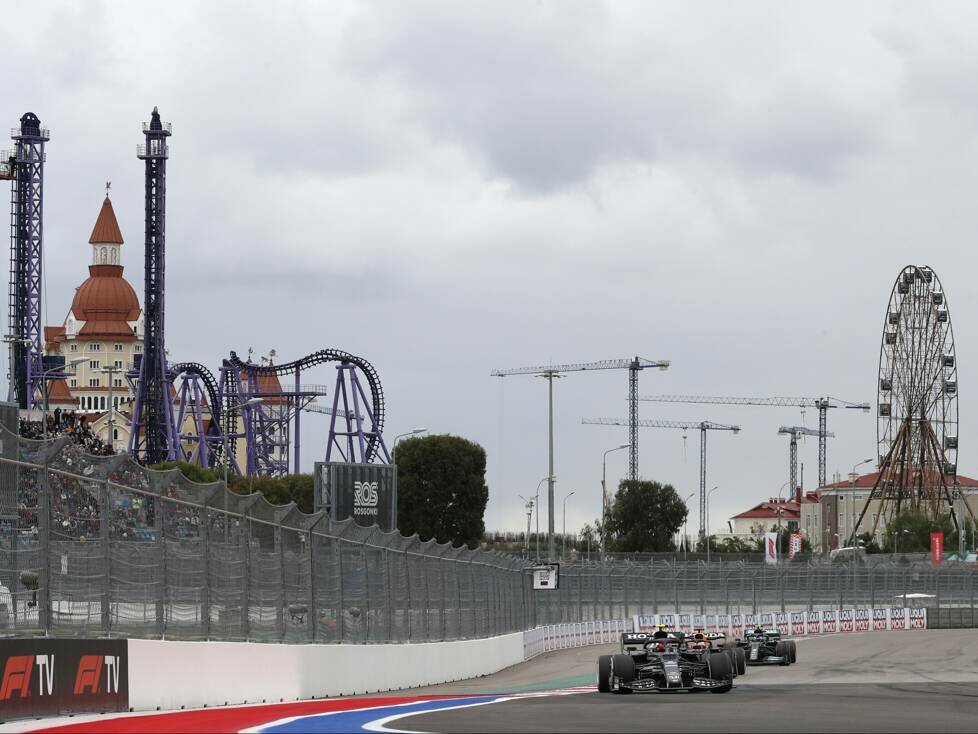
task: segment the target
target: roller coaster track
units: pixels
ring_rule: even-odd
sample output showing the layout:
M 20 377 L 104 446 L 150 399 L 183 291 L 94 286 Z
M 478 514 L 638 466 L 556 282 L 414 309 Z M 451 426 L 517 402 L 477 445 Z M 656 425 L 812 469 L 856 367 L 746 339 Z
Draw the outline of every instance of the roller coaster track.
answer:
M 222 411 L 217 382 L 212 373 L 202 364 L 190 362 L 172 365 L 169 370 L 171 374 L 171 383 L 184 373 L 196 375 L 200 378 L 204 385 L 208 398 L 210 411 L 215 421 L 219 420 Z
M 259 365 L 243 362 L 233 350 L 224 364 L 240 371 L 273 374 L 277 376 L 290 375 L 318 365 L 335 362 L 351 364 L 360 370 L 367 379 L 371 396 L 371 409 L 374 420 L 374 432 L 368 439 L 367 452 L 368 462 L 374 459 L 379 447 L 379 437 L 382 436 L 384 420 L 384 399 L 382 387 L 378 373 L 368 361 L 350 353 L 333 349 L 323 349 L 295 361 L 276 365 Z

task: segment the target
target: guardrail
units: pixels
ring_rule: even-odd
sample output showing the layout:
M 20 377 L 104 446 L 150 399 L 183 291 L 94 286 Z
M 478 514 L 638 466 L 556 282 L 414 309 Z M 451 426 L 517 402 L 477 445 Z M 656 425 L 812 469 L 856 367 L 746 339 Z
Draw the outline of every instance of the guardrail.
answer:
M 709 615 L 672 613 L 633 616 L 631 627 L 635 632 L 650 632 L 655 630 L 660 623 L 688 634 L 698 628 L 736 638 L 741 637 L 749 630 L 758 626 L 765 628 L 777 628 L 782 635 L 796 637 L 851 632 L 910 630 L 927 630 L 927 608 L 887 607 L 883 608 L 857 608 L 811 611 L 772 612 L 756 614 L 715 614 Z

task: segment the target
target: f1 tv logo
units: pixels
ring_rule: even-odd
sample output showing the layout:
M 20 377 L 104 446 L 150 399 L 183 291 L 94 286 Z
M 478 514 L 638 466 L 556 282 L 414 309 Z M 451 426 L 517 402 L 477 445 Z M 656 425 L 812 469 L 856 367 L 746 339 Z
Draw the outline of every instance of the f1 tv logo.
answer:
M 15 697 L 26 698 L 31 695 L 31 680 L 33 669 L 38 668 L 38 679 L 37 692 L 39 696 L 49 696 L 53 694 L 55 685 L 55 655 L 31 655 L 11 656 L 7 658 L 0 681 L 0 701 L 10 700 Z M 73 692 L 75 696 L 87 693 L 96 694 L 101 692 L 103 667 L 106 671 L 105 680 L 105 693 L 119 693 L 120 663 L 120 656 L 82 655 L 78 664 Z
M 103 663 L 106 670 L 106 693 L 119 692 L 119 683 L 120 669 L 118 656 L 82 655 L 77 669 L 73 691 L 75 695 L 83 695 L 86 691 L 98 695 L 102 678 Z
M 19 698 L 27 698 L 31 692 L 30 682 L 33 669 L 36 665 L 39 669 L 39 687 L 38 692 L 40 696 L 53 694 L 54 680 L 54 654 L 50 655 L 36 655 L 10 656 L 6 661 L 0 686 L 0 701 L 11 699 L 16 692 Z

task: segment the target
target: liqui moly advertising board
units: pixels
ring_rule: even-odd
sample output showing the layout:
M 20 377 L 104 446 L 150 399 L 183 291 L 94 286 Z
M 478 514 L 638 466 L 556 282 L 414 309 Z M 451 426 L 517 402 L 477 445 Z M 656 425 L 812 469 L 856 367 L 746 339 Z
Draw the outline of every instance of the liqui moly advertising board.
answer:
M 872 610 L 868 609 L 856 609 L 854 612 L 854 617 L 855 621 L 854 626 L 854 631 L 868 631 L 870 628 L 870 623 Z
M 907 628 L 906 611 L 903 607 L 890 608 L 890 629 L 895 630 L 903 630 Z
M 744 628 L 744 624 L 743 615 L 739 614 L 733 614 L 730 618 L 731 631 L 734 638 L 739 638 L 743 636 Z
M 838 631 L 838 616 L 836 610 L 826 610 L 821 612 L 822 630 L 823 633 L 834 633 Z
M 877 631 L 885 631 L 888 627 L 888 610 L 884 608 L 882 609 L 873 609 L 873 629 Z
M 805 620 L 805 612 L 790 612 L 791 622 L 791 634 L 797 636 L 805 634 L 806 627 Z
M 789 614 L 785 612 L 780 612 L 775 615 L 776 626 L 781 635 L 787 635 L 789 631 Z
M 850 609 L 844 609 L 839 611 L 839 624 L 841 632 L 850 632 L 854 631 L 854 610 Z
M 806 612 L 806 625 L 808 634 L 819 634 L 821 631 L 821 617 L 820 613 L 816 611 Z

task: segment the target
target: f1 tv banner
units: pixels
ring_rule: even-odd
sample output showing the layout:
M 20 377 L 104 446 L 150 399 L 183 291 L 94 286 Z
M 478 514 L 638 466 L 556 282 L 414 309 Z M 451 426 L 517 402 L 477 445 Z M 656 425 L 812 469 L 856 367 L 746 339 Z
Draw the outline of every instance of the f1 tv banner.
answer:
M 0 639 L 0 720 L 85 712 L 125 712 L 129 710 L 127 641 L 122 639 L 34 639 Z

